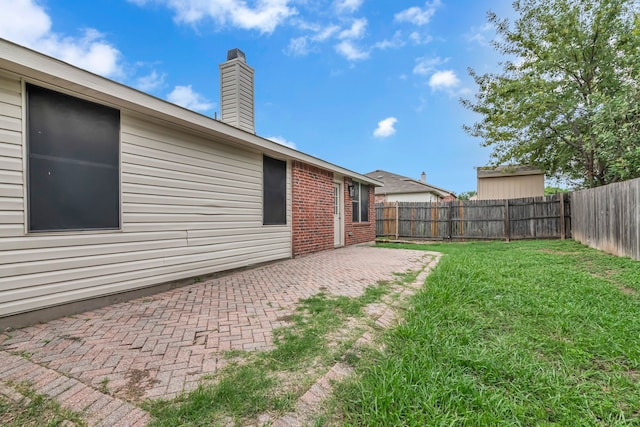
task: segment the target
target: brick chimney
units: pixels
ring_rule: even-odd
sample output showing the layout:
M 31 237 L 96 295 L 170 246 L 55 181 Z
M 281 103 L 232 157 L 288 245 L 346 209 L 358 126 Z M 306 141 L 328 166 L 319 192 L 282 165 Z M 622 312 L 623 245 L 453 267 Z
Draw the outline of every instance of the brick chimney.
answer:
M 426 184 L 426 174 L 424 171 L 421 174 L 420 182 L 421 180 L 421 182 Z
M 239 49 L 235 48 L 228 51 L 227 56 L 227 61 L 219 65 L 220 75 L 221 120 L 226 123 L 251 133 L 255 134 L 254 113 L 254 70 L 246 64 L 246 55 Z

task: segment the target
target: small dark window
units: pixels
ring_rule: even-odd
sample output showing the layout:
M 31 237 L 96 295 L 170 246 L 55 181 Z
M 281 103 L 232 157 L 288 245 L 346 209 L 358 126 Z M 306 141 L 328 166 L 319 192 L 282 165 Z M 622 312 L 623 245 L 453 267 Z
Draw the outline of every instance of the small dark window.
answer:
M 368 222 L 369 220 L 368 216 L 369 210 L 369 186 L 367 185 L 356 182 L 354 182 L 354 196 L 352 200 L 352 222 Z
M 31 85 L 27 85 L 28 204 L 29 208 L 29 231 L 49 231 L 95 229 L 118 229 L 120 224 L 119 151 L 120 115 L 118 110 Z
M 263 225 L 286 225 L 286 161 L 279 160 L 263 155 Z

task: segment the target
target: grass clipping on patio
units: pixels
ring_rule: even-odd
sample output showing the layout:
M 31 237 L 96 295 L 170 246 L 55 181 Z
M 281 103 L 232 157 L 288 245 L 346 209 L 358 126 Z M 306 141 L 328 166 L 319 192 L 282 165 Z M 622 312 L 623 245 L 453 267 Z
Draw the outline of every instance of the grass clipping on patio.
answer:
M 334 399 L 339 416 L 346 425 L 389 426 L 453 425 L 460 426 L 499 425 L 639 425 L 640 418 L 640 262 L 611 256 L 570 241 L 531 241 L 533 242 L 405 245 L 395 247 L 439 251 L 446 254 L 426 281 L 424 289 L 413 297 L 413 308 L 406 313 L 406 321 L 385 336 L 386 347 L 381 351 L 370 352 L 357 364 L 357 374 L 340 386 Z

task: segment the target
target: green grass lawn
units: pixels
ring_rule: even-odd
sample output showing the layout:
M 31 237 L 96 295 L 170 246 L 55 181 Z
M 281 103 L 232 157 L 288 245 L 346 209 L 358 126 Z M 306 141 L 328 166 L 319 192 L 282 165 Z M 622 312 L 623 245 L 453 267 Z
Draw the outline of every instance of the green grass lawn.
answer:
M 384 335 L 384 351 L 368 352 L 357 363 L 357 376 L 339 387 L 335 400 L 342 403 L 339 410 L 346 425 L 369 426 L 547 426 L 603 426 L 640 425 L 640 262 L 610 256 L 569 241 L 529 241 L 456 244 L 404 245 L 396 247 L 439 251 L 446 254 L 426 281 L 424 290 L 415 295 L 403 324 Z

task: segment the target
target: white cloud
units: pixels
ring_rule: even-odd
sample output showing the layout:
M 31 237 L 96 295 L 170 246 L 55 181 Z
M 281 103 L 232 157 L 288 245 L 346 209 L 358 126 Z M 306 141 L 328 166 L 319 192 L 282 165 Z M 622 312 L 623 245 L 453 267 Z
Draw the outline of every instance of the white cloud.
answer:
M 55 57 L 87 70 L 104 76 L 113 77 L 118 77 L 123 75 L 123 71 L 120 64 L 121 53 L 117 49 L 105 41 L 103 35 L 97 31 L 92 29 L 86 29 L 82 38 L 64 37 L 62 38 L 54 34 L 47 36 L 36 42 L 34 48 Z
M 378 122 L 378 126 L 373 133 L 373 136 L 379 138 L 385 138 L 390 136 L 396 133 L 394 126 L 397 122 L 397 119 L 394 117 L 389 117 Z
M 337 13 L 350 12 L 354 12 L 359 9 L 363 2 L 363 0 L 336 0 L 334 3 Z
M 417 112 L 421 112 L 424 111 L 424 110 L 427 105 L 427 99 L 422 96 L 420 96 L 419 99 L 419 104 L 413 109 Z
M 460 85 L 460 81 L 453 70 L 446 70 L 444 71 L 439 71 L 433 74 L 430 78 L 428 83 L 430 87 L 434 90 L 447 89 L 451 89 L 456 87 Z
M 0 36 L 6 39 L 25 46 L 32 46 L 44 36 L 48 34 L 51 28 L 51 19 L 42 8 L 31 0 L 3 0 L 2 3 L 0 18 Z
M 395 14 L 395 20 L 401 22 L 408 22 L 420 26 L 428 24 L 438 8 L 441 4 L 441 0 L 433 0 L 431 3 L 427 2 L 424 8 L 416 7 L 411 7 Z
M 396 31 L 396 32 L 391 40 L 385 39 L 381 41 L 374 44 L 373 47 L 375 49 L 379 49 L 383 50 L 391 48 L 399 48 L 405 45 L 405 43 L 402 39 L 402 34 L 400 31 Z
M 243 29 L 257 30 L 263 33 L 271 33 L 289 18 L 297 14 L 297 10 L 289 6 L 290 0 L 257 0 L 254 7 L 248 6 L 246 0 L 155 0 L 156 2 L 164 4 L 169 8 L 173 10 L 175 14 L 174 18 L 178 23 L 195 24 L 206 19 L 211 19 L 221 26 L 229 25 Z M 128 0 L 133 3 L 142 6 L 150 2 L 152 0 Z
M 486 23 L 479 27 L 472 27 L 465 37 L 468 42 L 477 43 L 483 46 L 487 46 L 490 44 L 490 40 L 495 36 L 495 26 L 490 23 Z
M 287 147 L 294 149 L 296 149 L 296 144 L 293 142 L 289 141 L 284 138 L 280 136 L 274 136 L 266 138 L 274 142 Z
M 308 39 L 305 35 L 300 37 L 291 39 L 286 49 L 284 50 L 285 54 L 292 56 L 303 56 L 309 53 L 310 47 L 308 41 Z
M 356 19 L 352 24 L 351 28 L 342 31 L 339 35 L 339 39 L 358 39 L 363 37 L 365 33 L 366 28 L 368 21 L 364 18 Z
M 334 25 L 323 27 L 302 22 L 298 23 L 298 27 L 302 29 L 314 32 L 316 34 L 302 36 L 290 39 L 288 46 L 284 49 L 284 53 L 291 56 L 303 56 L 315 50 L 317 44 L 326 41 L 335 35 L 340 29 L 338 26 Z
M 413 70 L 413 74 L 424 75 L 429 74 L 434 71 L 436 67 L 445 63 L 448 61 L 448 58 L 432 57 L 421 57 L 416 59 L 416 64 Z
M 336 51 L 347 59 L 351 61 L 361 60 L 369 58 L 369 52 L 360 49 L 354 45 L 349 41 L 346 40 L 336 45 Z
M 421 35 L 420 33 L 416 32 L 412 32 L 409 37 L 409 40 L 415 44 L 416 45 L 424 45 L 430 43 L 433 39 L 433 37 L 427 34 L 428 35 Z
M 95 73 L 109 77 L 118 77 L 123 75 L 120 51 L 106 41 L 104 35 L 94 29 L 85 29 L 80 37 L 71 37 L 58 34 L 51 31 L 51 20 L 43 8 L 33 0 L 2 0 L 2 12 L 0 16 L 0 37 L 39 51 Z
M 210 110 L 215 107 L 216 104 L 211 102 L 198 93 L 194 92 L 191 85 L 186 86 L 177 86 L 167 95 L 167 99 L 171 102 L 178 105 L 191 110 L 202 112 Z
M 160 74 L 154 69 L 150 74 L 137 78 L 134 86 L 140 90 L 147 92 L 150 92 L 160 87 L 164 84 L 166 76 L 164 73 Z
M 339 27 L 335 25 L 330 25 L 317 31 L 317 33 L 313 38 L 314 41 L 324 41 L 332 37 L 339 29 Z

